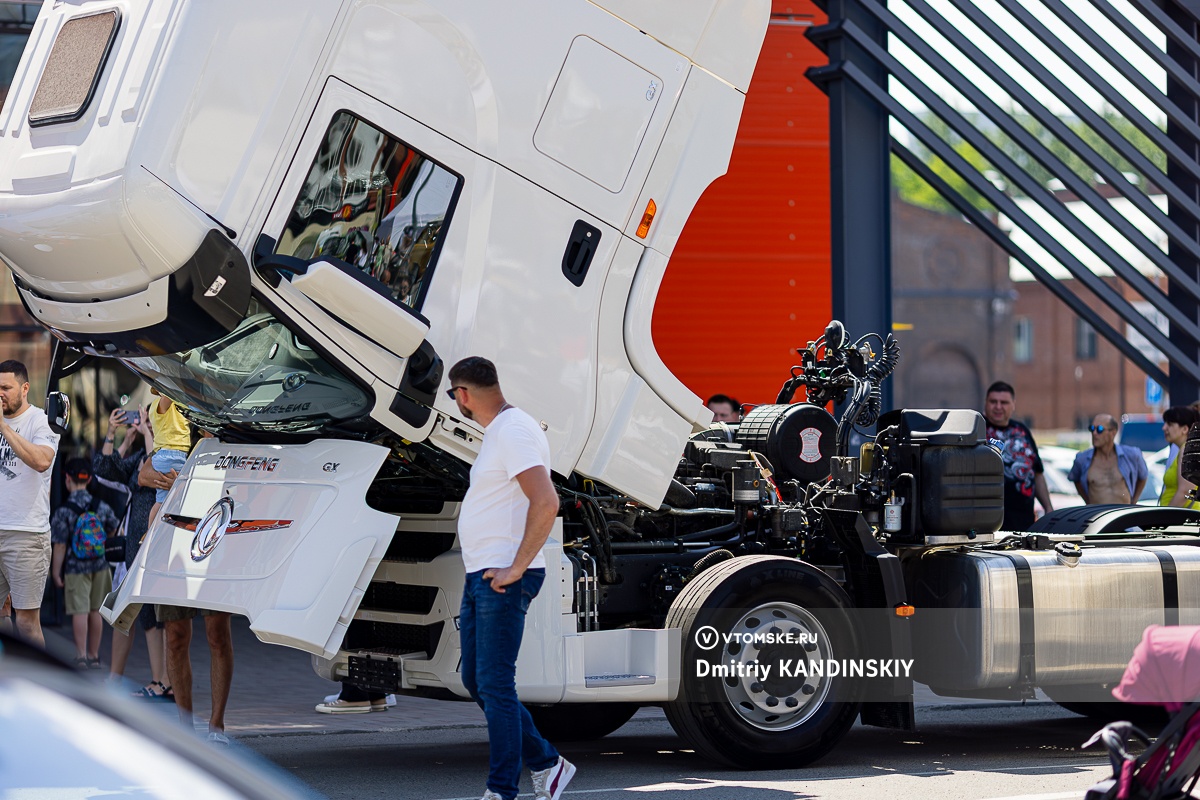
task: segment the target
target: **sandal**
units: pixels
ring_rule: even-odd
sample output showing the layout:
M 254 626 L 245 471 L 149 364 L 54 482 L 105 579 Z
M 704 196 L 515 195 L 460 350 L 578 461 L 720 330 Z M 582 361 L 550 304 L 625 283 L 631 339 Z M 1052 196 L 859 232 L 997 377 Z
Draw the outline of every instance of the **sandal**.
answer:
M 77 657 L 72 662 L 74 667 L 78 669 L 84 670 L 88 669 L 88 659 L 84 657 Z
M 149 685 L 131 693 L 133 697 L 152 700 L 162 700 L 167 699 L 170 688 L 165 686 L 159 681 L 152 681 Z M 170 694 L 170 699 L 174 700 L 174 695 Z

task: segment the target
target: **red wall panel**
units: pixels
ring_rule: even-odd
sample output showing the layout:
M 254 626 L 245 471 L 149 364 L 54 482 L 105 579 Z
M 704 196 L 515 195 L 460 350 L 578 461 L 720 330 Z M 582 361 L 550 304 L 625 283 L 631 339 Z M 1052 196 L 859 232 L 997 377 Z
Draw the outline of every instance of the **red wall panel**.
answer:
M 824 22 L 824 17 L 810 1 L 774 2 L 773 17 L 748 93 L 728 173 L 710 186 L 696 207 L 673 254 L 657 300 L 652 327 L 655 345 L 666 365 L 702 399 L 722 391 L 746 403 L 772 402 L 797 358 L 794 351 L 822 332 L 831 315 L 829 148 L 827 97 L 804 77 L 806 67 L 826 63 L 825 56 L 804 38 L 805 27 L 796 21 Z

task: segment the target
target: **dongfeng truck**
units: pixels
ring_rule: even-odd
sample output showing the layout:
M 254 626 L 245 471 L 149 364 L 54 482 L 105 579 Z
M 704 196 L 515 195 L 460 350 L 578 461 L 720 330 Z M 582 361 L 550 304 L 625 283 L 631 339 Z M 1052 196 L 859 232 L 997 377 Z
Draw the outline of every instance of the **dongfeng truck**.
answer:
M 104 616 L 126 628 L 142 603 L 172 603 L 244 614 L 261 640 L 310 652 L 318 674 L 386 691 L 464 698 L 456 626 L 464 573 L 454 525 L 484 432 L 445 397 L 447 365 L 474 354 L 496 362 L 507 399 L 538 419 L 549 440 L 561 509 L 546 549 L 546 586 L 531 607 L 517 673 L 519 693 L 549 737 L 606 735 L 644 705 L 661 705 L 678 734 L 705 757 L 743 769 L 802 765 L 833 748 L 854 722 L 910 729 L 914 680 L 948 696 L 1026 698 L 1038 688 L 1083 711 L 1117 678 L 1148 623 L 1200 623 L 1200 514 L 1179 509 L 1093 507 L 1049 514 L 1030 531 L 1003 530 L 1003 456 L 974 410 L 881 408 L 879 388 L 900 358 L 894 339 L 833 324 L 797 345 L 796 368 L 738 424 L 719 423 L 658 358 L 649 326 L 657 291 L 679 234 L 702 191 L 724 171 L 771 10 L 768 0 L 46 0 L 0 116 L 0 252 L 28 312 L 56 337 L 52 376 L 67 375 L 86 358 L 114 358 L 173 400 L 196 427 L 216 434 L 196 446 Z M 729 326 L 732 311 L 715 292 L 695 324 Z M 753 236 L 752 226 L 735 216 L 712 236 Z M 67 409 L 52 395 L 50 415 L 63 425 Z

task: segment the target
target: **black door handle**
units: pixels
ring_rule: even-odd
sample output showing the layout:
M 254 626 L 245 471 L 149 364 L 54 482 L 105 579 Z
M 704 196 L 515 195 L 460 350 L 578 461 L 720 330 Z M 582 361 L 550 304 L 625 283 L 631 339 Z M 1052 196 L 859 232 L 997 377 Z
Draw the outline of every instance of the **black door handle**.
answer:
M 587 273 L 601 237 L 601 233 L 599 229 L 581 220 L 577 220 L 574 226 L 563 257 L 562 268 L 564 276 L 575 286 L 581 286 Z

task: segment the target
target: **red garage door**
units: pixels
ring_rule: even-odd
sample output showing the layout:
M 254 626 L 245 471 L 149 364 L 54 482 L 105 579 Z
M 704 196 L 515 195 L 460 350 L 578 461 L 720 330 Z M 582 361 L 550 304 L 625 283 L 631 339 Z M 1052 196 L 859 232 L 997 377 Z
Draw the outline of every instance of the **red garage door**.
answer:
M 796 359 L 794 350 L 820 334 L 831 315 L 829 137 L 827 98 L 803 76 L 809 66 L 827 63 L 827 58 L 803 37 L 808 23 L 822 24 L 825 17 L 810 1 L 775 2 L 771 22 L 749 91 L 728 174 L 713 183 L 699 202 L 670 261 L 657 302 L 653 323 L 654 342 L 666 365 L 702 399 L 720 391 L 747 403 L 772 402 Z

